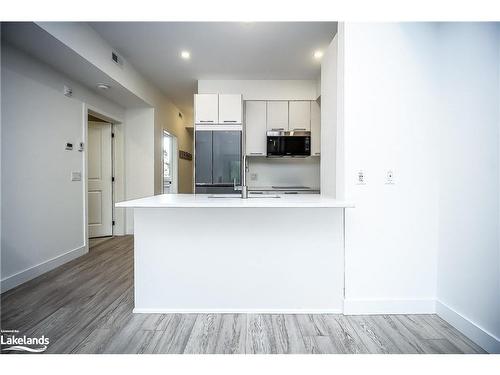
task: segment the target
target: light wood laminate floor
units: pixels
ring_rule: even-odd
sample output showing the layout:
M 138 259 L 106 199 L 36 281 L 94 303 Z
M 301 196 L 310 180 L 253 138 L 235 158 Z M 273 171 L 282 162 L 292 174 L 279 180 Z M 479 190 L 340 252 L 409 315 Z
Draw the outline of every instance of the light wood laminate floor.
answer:
M 98 241 L 88 254 L 1 295 L 1 317 L 2 329 L 18 329 L 19 333 L 34 336 L 46 335 L 51 340 L 46 353 L 483 353 L 483 350 L 436 315 L 395 315 L 349 316 L 327 314 L 309 315 L 259 314 L 133 314 L 133 236 L 113 238 L 104 242 Z

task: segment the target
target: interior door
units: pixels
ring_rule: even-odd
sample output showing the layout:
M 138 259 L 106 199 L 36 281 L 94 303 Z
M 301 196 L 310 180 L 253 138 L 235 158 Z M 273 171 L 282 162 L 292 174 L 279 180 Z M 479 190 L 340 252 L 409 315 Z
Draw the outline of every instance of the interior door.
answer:
M 90 238 L 97 237 L 108 236 L 112 236 L 112 153 L 111 140 L 112 134 L 111 124 L 102 122 L 94 122 L 88 121 L 88 188 L 88 230 Z

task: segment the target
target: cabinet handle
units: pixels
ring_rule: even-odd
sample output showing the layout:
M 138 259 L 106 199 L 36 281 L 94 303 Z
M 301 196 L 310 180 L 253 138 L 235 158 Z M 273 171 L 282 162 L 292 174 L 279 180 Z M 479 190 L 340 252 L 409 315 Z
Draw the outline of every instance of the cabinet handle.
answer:
M 225 120 L 222 122 L 227 123 L 235 123 L 238 121 L 232 120 Z
M 250 152 L 251 155 L 264 155 L 264 153 L 258 152 Z
M 320 155 L 320 152 L 317 152 L 313 155 Z
M 284 128 L 272 128 L 272 130 L 284 130 Z
M 211 120 L 200 120 L 200 123 L 212 123 L 215 121 Z
M 292 130 L 306 130 L 306 128 L 295 128 Z

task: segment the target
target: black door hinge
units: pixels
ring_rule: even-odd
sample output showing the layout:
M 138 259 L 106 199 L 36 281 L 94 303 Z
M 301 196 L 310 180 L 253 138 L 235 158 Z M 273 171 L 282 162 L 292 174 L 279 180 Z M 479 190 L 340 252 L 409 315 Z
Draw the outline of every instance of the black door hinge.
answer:
M 115 136 L 114 132 L 113 134 L 112 132 L 111 137 L 114 138 Z
M 114 175 L 112 178 L 112 182 L 116 181 L 115 180 Z
M 115 225 L 115 221 L 113 219 L 112 223 L 113 227 Z

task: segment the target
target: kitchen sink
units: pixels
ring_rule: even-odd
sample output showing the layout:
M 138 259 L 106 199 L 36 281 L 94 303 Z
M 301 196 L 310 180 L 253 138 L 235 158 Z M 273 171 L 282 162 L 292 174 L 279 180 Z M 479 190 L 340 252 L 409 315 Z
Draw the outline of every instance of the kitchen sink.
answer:
M 281 198 L 281 196 L 276 194 L 249 194 L 248 197 L 249 199 L 258 198 L 262 199 L 263 198 Z
M 236 198 L 240 199 L 241 197 L 241 195 L 239 194 L 211 194 L 213 195 L 209 195 L 208 198 Z
M 242 199 L 240 194 L 213 194 L 208 196 L 208 198 L 224 198 L 228 199 L 229 198 L 238 199 Z M 248 194 L 248 199 L 258 198 L 262 199 L 263 198 L 281 198 L 281 196 L 276 194 Z

